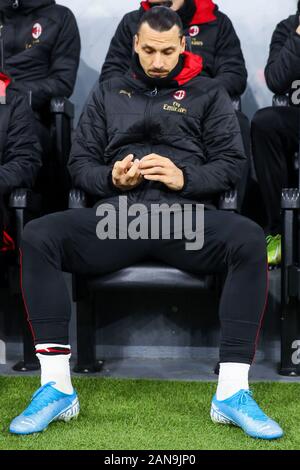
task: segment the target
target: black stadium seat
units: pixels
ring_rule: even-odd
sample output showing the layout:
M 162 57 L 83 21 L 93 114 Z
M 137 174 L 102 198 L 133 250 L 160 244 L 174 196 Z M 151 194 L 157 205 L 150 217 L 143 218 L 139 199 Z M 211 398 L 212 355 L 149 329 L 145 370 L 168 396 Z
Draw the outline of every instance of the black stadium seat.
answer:
M 139 288 L 155 290 L 172 288 L 170 289 L 199 290 L 216 290 L 216 284 L 215 277 L 210 275 L 204 276 L 199 276 L 159 263 L 148 262 L 150 263 L 142 263 L 122 269 L 114 273 L 100 276 L 85 278 L 77 276 L 73 276 L 73 299 L 76 303 L 77 313 L 77 363 L 75 371 L 89 373 L 99 371 L 104 362 L 96 360 L 96 311 L 94 303 L 94 295 L 99 292 L 113 289 L 114 293 L 121 289 L 132 289 Z M 89 207 L 87 195 L 82 190 L 71 190 L 69 198 L 69 209 L 76 209 Z M 225 194 L 220 198 L 219 209 L 224 210 L 237 211 L 237 191 L 232 191 Z
M 300 129 L 299 127 L 299 150 L 295 155 L 294 166 L 295 170 L 298 174 L 298 187 L 286 188 L 282 190 L 281 206 L 282 220 L 282 252 L 281 275 L 281 355 L 280 374 L 291 376 L 300 375 L 300 359 L 297 359 L 297 351 L 300 345 L 298 340 L 299 336 L 299 329 L 300 317 L 299 315 L 300 299 L 300 205 Z M 289 97 L 286 95 L 275 95 L 273 98 L 273 106 L 289 106 Z

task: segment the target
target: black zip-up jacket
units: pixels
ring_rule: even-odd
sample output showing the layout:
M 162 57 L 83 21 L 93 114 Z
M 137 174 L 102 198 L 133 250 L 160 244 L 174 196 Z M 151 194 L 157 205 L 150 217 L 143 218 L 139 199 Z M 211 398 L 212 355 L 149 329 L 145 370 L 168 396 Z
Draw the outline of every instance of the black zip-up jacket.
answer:
M 270 47 L 270 51 L 267 65 L 265 69 L 265 76 L 268 87 L 274 94 L 284 94 L 289 92 L 293 81 L 300 80 L 300 36 L 295 32 L 299 25 L 299 13 L 291 16 L 278 24 L 273 34 Z
M 203 57 L 203 73 L 208 76 L 214 78 L 226 89 L 230 96 L 239 96 L 245 91 L 247 80 L 247 73 L 239 39 L 229 18 L 219 10 L 212 0 L 184 0 L 194 4 L 194 12 L 190 19 L 182 18 L 184 23 L 184 34 L 191 37 L 192 52 Z M 140 20 L 145 11 L 151 7 L 146 0 L 141 5 L 140 9 L 126 14 L 120 23 L 110 45 L 100 76 L 100 81 L 124 75 L 130 66 L 132 55 L 134 37 Z
M 14 188 L 23 187 L 29 188 L 33 186 L 36 177 L 42 163 L 41 156 L 41 149 L 35 131 L 35 126 L 33 114 L 29 106 L 27 97 L 22 95 L 9 87 L 7 91 L 6 100 L 6 104 L 0 104 L 0 195 L 9 194 Z
M 74 88 L 79 61 L 80 51 L 80 37 L 74 14 L 67 8 L 56 4 L 54 0 L 19 0 L 19 8 L 13 9 L 14 0 L 0 0 L 0 29 L 4 44 L 4 54 L 5 70 L 13 78 L 15 87 L 24 93 L 32 92 L 32 102 L 34 110 L 39 110 L 50 101 L 52 97 L 59 96 L 69 97 L 72 93 Z
M 126 76 L 105 81 L 96 88 L 85 107 L 76 132 L 69 161 L 69 168 L 74 186 L 84 190 L 100 199 L 116 200 L 119 194 L 127 195 L 130 201 L 139 203 L 192 201 L 201 202 L 212 208 L 216 195 L 235 186 L 242 174 L 245 158 L 239 127 L 229 96 L 219 85 L 217 81 L 206 77 L 197 76 L 201 71 L 201 59 L 193 54 L 185 53 L 185 64 L 183 69 L 173 82 L 165 88 L 150 87 L 130 72 Z M 114 187 L 111 174 L 114 163 L 130 154 L 140 159 L 151 153 L 155 153 L 169 158 L 183 171 L 185 183 L 183 190 L 176 192 L 171 190 L 161 183 L 144 180 L 141 185 L 131 191 L 121 192 Z

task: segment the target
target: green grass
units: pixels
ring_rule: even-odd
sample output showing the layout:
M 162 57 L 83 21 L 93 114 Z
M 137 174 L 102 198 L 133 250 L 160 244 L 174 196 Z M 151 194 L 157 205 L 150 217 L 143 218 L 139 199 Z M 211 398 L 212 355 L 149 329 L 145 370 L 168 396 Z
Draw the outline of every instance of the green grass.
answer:
M 254 395 L 260 405 L 271 417 L 279 422 L 285 431 L 285 436 L 277 441 L 267 441 L 255 440 L 248 437 L 239 428 L 212 424 L 209 415 L 210 402 L 215 389 L 215 384 L 198 382 L 178 382 L 146 380 L 122 380 L 91 378 L 74 378 L 74 384 L 80 396 L 81 410 L 79 418 L 69 423 L 57 422 L 52 423 L 46 432 L 29 436 L 20 436 L 10 435 L 8 431 L 10 420 L 24 409 L 31 395 L 39 385 L 38 378 L 28 377 L 0 377 L 0 449 L 27 449 L 36 450 L 47 449 L 138 450 L 142 449 L 151 450 L 240 449 L 268 449 L 272 450 L 291 449 L 300 449 L 300 413 L 299 384 L 261 383 L 253 385 Z

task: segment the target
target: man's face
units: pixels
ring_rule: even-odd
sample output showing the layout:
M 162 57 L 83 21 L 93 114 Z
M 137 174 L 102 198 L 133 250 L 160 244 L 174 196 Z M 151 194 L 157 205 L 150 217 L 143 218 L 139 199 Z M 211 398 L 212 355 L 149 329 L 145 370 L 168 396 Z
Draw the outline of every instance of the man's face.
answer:
M 138 35 L 135 36 L 135 51 L 139 57 L 140 63 L 145 73 L 152 78 L 165 78 L 175 68 L 178 63 L 180 54 L 184 53 L 185 47 L 185 38 L 180 36 L 180 30 L 176 25 L 168 31 L 164 32 L 159 32 L 154 30 L 146 23 L 144 23 L 141 28 Z

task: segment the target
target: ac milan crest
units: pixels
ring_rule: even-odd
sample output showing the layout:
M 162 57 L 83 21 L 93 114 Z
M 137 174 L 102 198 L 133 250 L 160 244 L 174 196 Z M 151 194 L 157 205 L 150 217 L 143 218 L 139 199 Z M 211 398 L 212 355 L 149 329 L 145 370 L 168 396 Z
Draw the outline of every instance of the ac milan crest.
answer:
M 173 97 L 177 100 L 181 100 L 185 98 L 186 94 L 186 91 L 182 90 L 178 90 L 178 91 L 174 93 Z
M 32 36 L 34 39 L 38 39 L 41 35 L 43 30 L 42 31 L 42 27 L 39 23 L 35 23 L 33 26 L 32 31 Z
M 189 27 L 189 33 L 190 37 L 194 37 L 198 35 L 200 31 L 200 28 L 196 25 Z

